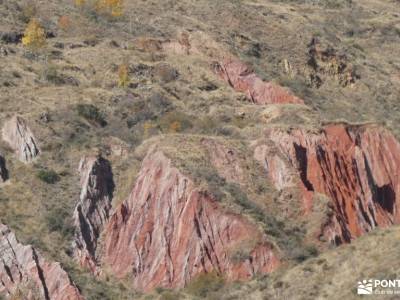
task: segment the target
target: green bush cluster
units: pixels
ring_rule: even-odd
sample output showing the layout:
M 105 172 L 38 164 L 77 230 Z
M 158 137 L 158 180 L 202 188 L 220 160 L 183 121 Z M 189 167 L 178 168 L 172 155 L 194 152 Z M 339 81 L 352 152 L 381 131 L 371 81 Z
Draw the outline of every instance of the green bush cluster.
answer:
M 107 125 L 104 114 L 95 106 L 91 104 L 78 104 L 76 108 L 79 115 L 87 120 L 91 122 L 93 122 L 103 127 Z
M 37 172 L 37 178 L 38 178 L 42 181 L 49 184 L 53 184 L 59 181 L 60 179 L 59 175 L 53 170 L 42 169 Z

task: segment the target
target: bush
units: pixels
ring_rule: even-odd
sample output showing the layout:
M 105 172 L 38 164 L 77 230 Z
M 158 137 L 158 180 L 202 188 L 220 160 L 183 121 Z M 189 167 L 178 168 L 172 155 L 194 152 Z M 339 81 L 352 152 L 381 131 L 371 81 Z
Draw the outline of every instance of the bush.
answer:
M 41 170 L 37 173 L 37 177 L 42 181 L 49 184 L 53 184 L 59 181 L 60 179 L 59 175 L 54 171 L 52 170 Z
M 303 248 L 299 248 L 294 254 L 294 259 L 299 262 L 302 262 L 312 257 L 314 257 L 318 255 L 319 253 L 318 249 L 313 245 L 309 245 Z
M 207 273 L 201 274 L 191 281 L 187 287 L 187 292 L 198 297 L 206 298 L 210 294 L 217 291 L 223 287 L 224 285 L 224 279 L 215 272 L 210 272 L 212 273 Z
M 65 15 L 63 16 L 61 16 L 58 21 L 58 27 L 65 32 L 69 30 L 71 26 L 71 21 L 69 17 Z
M 65 83 L 63 76 L 59 74 L 59 73 L 56 66 L 52 65 L 47 65 L 44 69 L 42 74 L 41 77 L 45 80 L 56 85 L 60 85 Z
M 62 208 L 56 208 L 52 207 L 47 210 L 47 213 L 45 217 L 45 221 L 50 232 L 59 232 L 65 237 L 69 237 L 73 235 L 74 229 L 71 223 L 71 220 L 69 214 L 67 210 Z
M 159 119 L 159 125 L 160 127 L 163 132 L 168 132 L 173 133 L 182 132 L 193 127 L 191 120 L 194 118 L 190 116 L 178 111 L 174 111 L 166 114 Z
M 97 107 L 91 104 L 79 104 L 78 106 L 77 104 L 77 109 L 78 115 L 79 115 L 89 121 L 94 122 L 98 124 L 103 127 L 107 125 L 104 115 Z

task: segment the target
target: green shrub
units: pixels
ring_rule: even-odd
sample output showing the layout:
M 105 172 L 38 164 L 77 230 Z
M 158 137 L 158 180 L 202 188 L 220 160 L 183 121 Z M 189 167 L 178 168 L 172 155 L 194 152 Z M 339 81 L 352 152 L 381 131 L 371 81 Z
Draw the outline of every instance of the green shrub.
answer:
M 42 181 L 49 184 L 53 184 L 59 181 L 60 179 L 59 175 L 53 170 L 47 170 L 43 169 L 37 172 L 37 178 L 38 178 Z
M 71 236 L 74 230 L 72 225 L 71 225 L 69 213 L 66 209 L 65 209 L 57 207 L 49 209 L 46 213 L 45 218 L 45 220 L 48 228 L 50 232 L 55 232 L 55 231 L 59 232 L 64 236 L 66 237 Z
M 95 106 L 91 104 L 78 104 L 76 110 L 77 108 L 78 115 L 79 115 L 89 121 L 94 122 L 99 125 L 103 127 L 107 125 L 104 114 Z
M 302 248 L 298 248 L 293 258 L 297 261 L 300 262 L 302 262 L 312 257 L 314 257 L 318 255 L 319 253 L 318 249 L 314 246 L 313 245 L 309 245 Z

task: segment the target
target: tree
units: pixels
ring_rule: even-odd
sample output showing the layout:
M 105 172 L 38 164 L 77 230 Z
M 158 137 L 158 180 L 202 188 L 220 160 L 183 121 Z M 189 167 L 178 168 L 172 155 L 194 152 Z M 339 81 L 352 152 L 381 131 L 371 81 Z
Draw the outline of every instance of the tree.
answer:
M 108 14 L 114 17 L 118 17 L 122 15 L 123 13 L 123 0 L 97 0 L 96 7 L 96 8 L 98 12 Z
M 75 0 L 75 6 L 79 7 L 83 7 L 86 3 L 86 0 Z
M 127 64 L 121 64 L 118 68 L 118 75 L 119 79 L 118 84 L 119 87 L 127 87 L 129 83 L 129 72 Z
M 45 46 L 46 44 L 46 35 L 45 31 L 37 19 L 33 18 L 29 23 L 25 31 L 24 35 L 22 39 L 22 44 L 32 50 L 37 50 Z

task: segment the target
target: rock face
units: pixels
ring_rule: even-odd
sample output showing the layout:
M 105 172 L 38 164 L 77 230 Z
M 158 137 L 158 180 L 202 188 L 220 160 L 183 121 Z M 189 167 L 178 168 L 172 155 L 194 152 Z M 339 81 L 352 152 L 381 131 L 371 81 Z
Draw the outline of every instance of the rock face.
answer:
M 296 186 L 301 190 L 305 214 L 310 211 L 313 204 L 315 193 L 326 194 L 331 200 L 330 206 L 333 210 L 333 214 L 329 216 L 326 224 L 321 224 L 321 234 L 334 244 L 348 242 L 378 226 L 384 227 L 400 223 L 400 145 L 390 132 L 380 127 L 371 125 L 359 126 L 352 126 L 340 124 L 326 126 L 320 133 L 310 133 L 305 130 L 299 129 L 290 131 L 276 130 L 270 130 L 267 134 L 267 139 L 273 141 L 273 146 L 265 144 L 257 147 L 255 151 L 255 157 L 263 163 L 271 179 L 279 190 Z
M 0 224 L 0 252 L 1 256 L 0 267 L 0 293 L 9 296 L 19 292 L 24 295 L 24 299 L 69 300 L 77 300 L 83 299 L 79 291 L 62 268 L 59 263 L 52 262 L 48 262 L 31 246 L 22 244 L 18 242 L 14 234 L 7 226 Z
M 109 162 L 100 156 L 83 157 L 80 162 L 79 169 L 81 176 L 81 192 L 79 201 L 76 206 L 74 212 L 74 224 L 76 229 L 75 234 L 74 246 L 75 256 L 82 266 L 89 268 L 93 273 L 97 273 L 96 252 L 98 239 L 109 217 L 112 206 L 111 204 L 114 187 L 112 170 Z
M 215 72 L 219 76 L 238 92 L 244 92 L 249 100 L 250 101 L 257 104 L 270 104 L 283 103 L 304 104 L 303 100 L 291 94 L 283 88 L 278 85 L 268 82 L 266 82 L 259 78 L 248 66 L 237 60 L 229 59 L 231 60 L 226 60 L 222 63 L 217 63 L 214 67 Z
M 2 137 L 4 141 L 8 143 L 15 152 L 19 160 L 25 163 L 31 162 L 39 153 L 39 148 L 35 139 L 25 120 L 19 116 L 15 116 L 4 124 L 2 132 Z
M 142 163 L 142 167 L 132 192 L 128 199 L 117 209 L 105 231 L 105 248 L 102 260 L 119 279 L 130 275 L 133 279 L 133 286 L 138 289 L 148 291 L 158 286 L 173 288 L 182 287 L 197 275 L 201 273 L 215 271 L 222 275 L 228 280 L 246 279 L 258 273 L 267 273 L 277 268 L 279 261 L 272 246 L 258 228 L 242 216 L 228 212 L 220 207 L 212 197 L 196 188 L 191 180 L 174 168 L 171 161 L 160 151 L 152 149 Z

